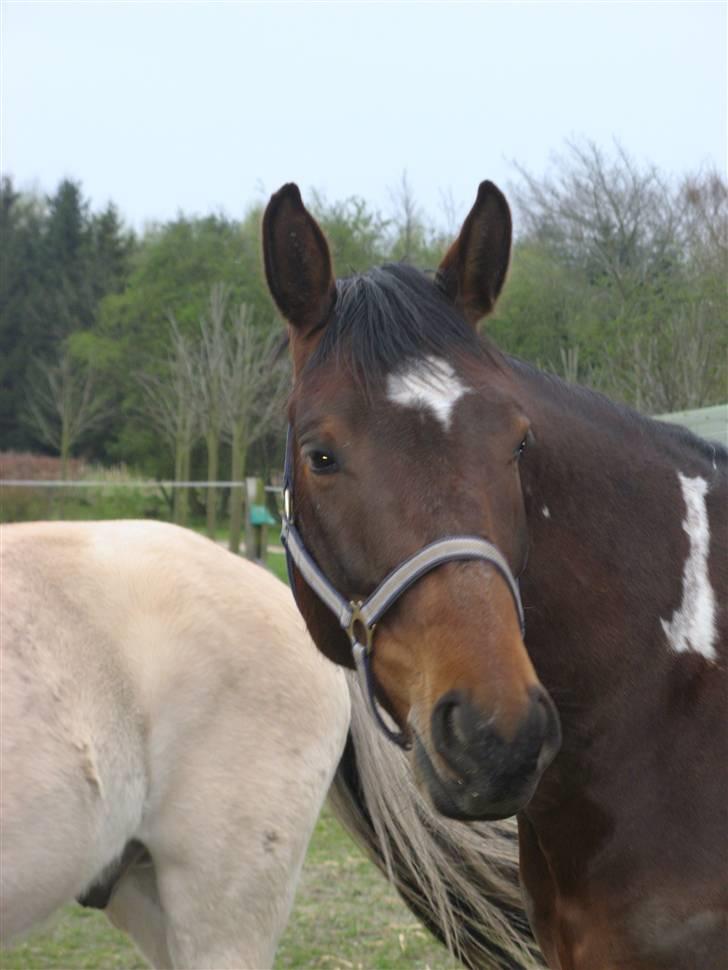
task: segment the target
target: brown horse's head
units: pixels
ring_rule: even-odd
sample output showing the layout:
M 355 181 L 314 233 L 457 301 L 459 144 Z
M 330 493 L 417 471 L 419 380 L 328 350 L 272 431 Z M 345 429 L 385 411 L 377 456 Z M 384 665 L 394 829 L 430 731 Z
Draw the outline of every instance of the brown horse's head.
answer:
M 272 295 L 288 324 L 296 381 L 290 404 L 295 476 L 296 520 L 303 539 L 329 581 L 347 598 L 365 599 L 390 570 L 431 541 L 450 535 L 482 536 L 497 545 L 516 576 L 525 564 L 528 540 L 518 467 L 529 440 L 529 423 L 500 356 L 476 337 L 475 322 L 492 308 L 507 272 L 511 238 L 510 212 L 501 192 L 485 181 L 458 238 L 445 257 L 434 281 L 409 267 L 391 265 L 336 283 L 325 236 L 303 205 L 297 186 L 287 185 L 273 196 L 263 219 L 265 268 Z M 544 769 L 559 747 L 559 724 L 552 702 L 539 683 L 524 646 L 513 598 L 505 581 L 489 563 L 469 561 L 440 565 L 411 586 L 379 622 L 374 642 L 373 669 L 380 701 L 413 742 L 414 767 L 421 783 L 441 813 L 459 818 L 492 818 L 513 814 L 528 802 Z M 334 618 L 297 575 L 298 600 L 317 645 L 336 662 L 351 665 L 350 647 Z

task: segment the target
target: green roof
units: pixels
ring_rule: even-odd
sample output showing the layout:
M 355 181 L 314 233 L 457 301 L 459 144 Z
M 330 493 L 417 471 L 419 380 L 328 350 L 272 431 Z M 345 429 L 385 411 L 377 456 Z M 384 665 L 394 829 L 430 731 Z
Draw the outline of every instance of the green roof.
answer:
M 721 443 L 724 447 L 728 447 L 728 403 L 704 408 L 654 416 L 659 420 L 682 425 L 703 438 Z

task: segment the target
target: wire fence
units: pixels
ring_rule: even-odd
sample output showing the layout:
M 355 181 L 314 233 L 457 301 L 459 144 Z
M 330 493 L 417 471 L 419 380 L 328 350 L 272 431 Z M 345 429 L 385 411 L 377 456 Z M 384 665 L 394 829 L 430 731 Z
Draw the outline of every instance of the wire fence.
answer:
M 214 487 L 219 488 L 246 487 L 246 480 L 236 481 L 206 481 L 202 480 L 186 481 L 165 480 L 121 481 L 99 480 L 78 480 L 66 479 L 56 480 L 34 479 L 0 479 L 0 487 L 59 488 L 145 488 L 149 489 L 162 488 L 203 488 Z M 282 487 L 278 486 L 268 485 L 263 488 L 268 493 L 282 493 Z

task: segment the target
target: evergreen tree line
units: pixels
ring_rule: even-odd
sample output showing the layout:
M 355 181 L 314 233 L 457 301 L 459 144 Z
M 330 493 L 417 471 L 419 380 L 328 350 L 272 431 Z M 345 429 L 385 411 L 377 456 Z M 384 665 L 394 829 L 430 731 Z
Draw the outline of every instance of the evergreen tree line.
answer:
M 282 330 L 266 290 L 260 259 L 261 206 L 253 205 L 241 221 L 218 215 L 179 218 L 134 234 L 113 205 L 93 213 L 79 183 L 65 179 L 50 197 L 18 191 L 9 177 L 0 185 L 0 449 L 79 455 L 104 463 L 127 462 L 150 476 L 188 478 L 267 474 L 282 461 L 284 376 L 273 346 Z M 511 277 L 495 316 L 483 324 L 501 348 L 654 414 L 723 402 L 726 398 L 728 226 L 728 186 L 723 175 L 707 171 L 667 181 L 653 166 L 635 163 L 620 147 L 606 153 L 591 143 L 568 144 L 549 175 L 538 178 L 522 168 L 510 195 L 516 228 Z M 359 197 L 335 202 L 316 196 L 310 206 L 327 234 L 339 275 L 398 259 L 433 271 L 458 227 L 448 204 L 437 228 L 418 205 L 405 174 L 392 193 L 390 210 L 385 216 Z M 207 496 L 208 526 L 215 516 L 216 496 Z

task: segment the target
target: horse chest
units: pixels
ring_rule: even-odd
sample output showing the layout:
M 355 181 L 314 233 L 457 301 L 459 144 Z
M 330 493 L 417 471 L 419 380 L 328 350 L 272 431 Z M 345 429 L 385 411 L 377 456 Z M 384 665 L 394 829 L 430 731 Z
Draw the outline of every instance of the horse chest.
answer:
M 571 851 L 543 842 L 530 821 L 519 816 L 520 865 L 524 899 L 532 926 L 550 970 L 696 970 L 725 970 L 724 956 L 728 951 L 728 885 L 690 868 L 689 859 L 701 853 L 689 845 L 679 880 L 663 881 L 661 864 L 670 865 L 671 850 L 679 836 L 661 839 L 659 856 L 648 846 L 634 842 L 634 852 L 600 850 L 600 863 L 578 846 L 578 827 L 572 818 L 573 846 Z M 713 861 L 725 854 L 716 844 Z M 584 865 L 584 857 L 591 858 L 591 865 Z

